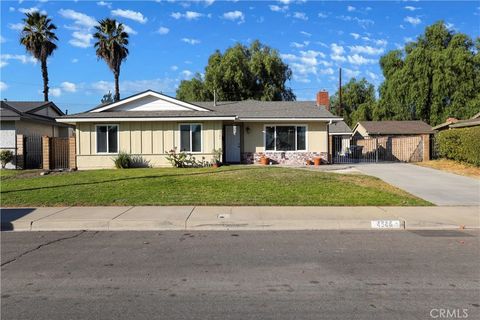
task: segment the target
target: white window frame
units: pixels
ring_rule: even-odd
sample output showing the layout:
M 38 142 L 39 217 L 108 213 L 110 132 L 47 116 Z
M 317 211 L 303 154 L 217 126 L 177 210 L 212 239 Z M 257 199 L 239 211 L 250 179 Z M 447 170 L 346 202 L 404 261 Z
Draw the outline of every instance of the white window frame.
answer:
M 285 152 L 289 153 L 298 152 L 308 152 L 308 132 L 309 132 L 307 124 L 265 124 L 264 126 L 263 135 L 264 151 L 267 152 L 275 152 L 280 153 Z M 305 149 L 299 150 L 300 149 L 294 150 L 283 151 L 281 150 L 276 150 L 276 142 L 277 136 L 276 127 L 290 127 L 292 126 L 296 127 L 295 128 L 295 147 L 297 147 L 297 127 L 305 127 Z M 274 144 L 275 150 L 267 150 L 266 147 L 266 128 L 268 127 L 275 127 L 274 134 L 274 140 L 275 138 Z
M 178 140 L 179 152 L 183 152 L 191 154 L 198 154 L 203 153 L 203 124 L 201 123 L 179 123 L 178 126 Z M 182 151 L 181 144 L 181 127 L 182 125 L 186 125 L 190 126 L 190 151 Z M 191 126 L 193 125 L 199 125 L 200 127 L 200 151 L 191 151 L 192 147 L 192 131 Z
M 98 154 L 104 155 L 111 154 L 118 154 L 120 149 L 119 139 L 120 135 L 119 124 L 96 124 L 95 127 L 95 153 Z M 97 128 L 100 127 L 106 127 L 110 126 L 113 127 L 113 126 L 117 127 L 117 152 L 108 152 L 109 148 L 108 129 L 107 127 L 107 139 L 106 143 L 107 147 L 107 152 L 98 152 L 98 145 Z

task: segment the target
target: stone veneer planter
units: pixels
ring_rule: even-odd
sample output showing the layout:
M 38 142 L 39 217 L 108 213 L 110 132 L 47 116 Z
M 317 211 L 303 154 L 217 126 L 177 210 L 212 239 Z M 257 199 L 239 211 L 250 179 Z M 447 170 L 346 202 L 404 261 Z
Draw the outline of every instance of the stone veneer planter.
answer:
M 310 152 L 263 152 L 255 153 L 249 152 L 245 152 L 241 154 L 241 162 L 245 164 L 249 164 L 260 163 L 260 159 L 263 155 L 269 159 L 272 164 L 278 164 L 300 166 L 305 166 L 307 160 L 312 160 L 316 157 L 322 158 L 322 163 L 328 163 L 328 153 Z

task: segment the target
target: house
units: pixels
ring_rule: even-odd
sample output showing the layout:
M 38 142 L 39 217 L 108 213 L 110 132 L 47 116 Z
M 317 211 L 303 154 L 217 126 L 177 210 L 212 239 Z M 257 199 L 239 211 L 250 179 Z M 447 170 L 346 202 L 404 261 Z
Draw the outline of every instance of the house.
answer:
M 330 144 L 330 151 L 333 157 L 339 155 L 343 156 L 349 151 L 352 133 L 352 130 L 344 121 L 332 122 L 328 127 L 329 128 Z
M 8 149 L 15 153 L 17 149 L 17 135 L 21 134 L 27 137 L 39 137 L 43 136 L 58 137 L 68 137 L 70 133 L 74 133 L 70 125 L 56 122 L 54 118 L 65 115 L 53 102 L 33 101 L 11 101 L 3 100 L 0 106 L 0 149 Z M 8 167 L 14 167 L 11 163 Z
M 437 131 L 442 131 L 448 129 L 463 128 L 467 127 L 480 126 L 480 112 L 475 115 L 469 119 L 463 120 L 459 120 L 455 118 L 448 118 L 446 122 L 436 126 L 433 129 Z
M 321 95 L 317 95 L 317 101 L 280 101 L 276 102 L 251 100 L 232 102 L 185 102 L 151 90 L 147 90 L 116 102 L 102 105 L 86 112 L 63 116 L 57 119 L 60 123 L 76 124 L 77 165 L 78 169 L 107 168 L 113 167 L 112 157 L 121 151 L 141 156 L 153 166 L 166 166 L 170 165 L 166 159 L 167 152 L 172 149 L 189 153 L 199 159 L 212 160 L 214 150 L 222 148 L 223 152 L 223 163 L 257 163 L 262 155 L 266 155 L 273 163 L 292 164 L 304 164 L 306 160 L 321 156 L 326 162 L 328 158 L 328 124 L 343 120 L 331 114 L 319 101 Z
M 426 134 L 433 134 L 434 132 L 431 126 L 424 122 L 419 120 L 409 120 L 407 121 L 361 121 L 356 124 L 353 130 L 353 137 L 358 138 L 368 138 L 386 136 L 418 136 Z

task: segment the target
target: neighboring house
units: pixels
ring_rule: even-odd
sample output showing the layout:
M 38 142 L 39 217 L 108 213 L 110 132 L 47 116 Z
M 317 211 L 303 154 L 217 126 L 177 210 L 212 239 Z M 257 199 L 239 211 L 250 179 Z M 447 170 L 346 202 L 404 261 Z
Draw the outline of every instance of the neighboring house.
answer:
M 69 137 L 69 132 L 74 132 L 70 125 L 55 122 L 55 118 L 65 114 L 52 102 L 22 101 L 1 101 L 0 112 L 0 149 L 8 149 L 16 152 L 17 145 L 16 134 L 22 134 L 27 137 L 36 136 L 65 137 Z M 9 167 L 13 167 L 10 163 Z
M 465 120 L 458 120 L 454 118 L 448 118 L 446 122 L 436 126 L 432 129 L 439 131 L 450 129 L 461 128 L 469 127 L 480 126 L 480 112 L 475 115 L 469 119 Z
M 340 121 L 329 124 L 329 136 L 331 137 L 330 142 L 332 144 L 331 149 L 332 154 L 336 156 L 337 155 L 344 155 L 349 150 L 350 146 L 351 139 L 352 133 L 352 129 L 343 121 Z
M 353 130 L 353 137 L 358 138 L 368 138 L 386 136 L 417 136 L 427 134 L 433 134 L 434 132 L 431 126 L 424 122 L 419 120 L 413 120 L 411 121 L 361 121 L 356 124 Z
M 316 102 L 271 102 L 250 100 L 238 102 L 184 102 L 151 90 L 147 90 L 119 101 L 103 105 L 86 112 L 61 117 L 56 121 L 76 125 L 77 153 L 77 167 L 81 169 L 113 167 L 112 157 L 121 151 L 142 156 L 154 166 L 169 166 L 166 156 L 168 151 L 174 149 L 193 154 L 198 159 L 211 160 L 215 149 L 223 148 L 223 161 L 227 163 L 255 163 L 265 153 L 274 163 L 295 164 L 304 164 L 306 159 L 318 157 L 328 160 L 328 139 L 327 128 L 329 123 L 343 120 L 331 114 L 325 107 L 320 105 L 325 94 L 319 94 Z

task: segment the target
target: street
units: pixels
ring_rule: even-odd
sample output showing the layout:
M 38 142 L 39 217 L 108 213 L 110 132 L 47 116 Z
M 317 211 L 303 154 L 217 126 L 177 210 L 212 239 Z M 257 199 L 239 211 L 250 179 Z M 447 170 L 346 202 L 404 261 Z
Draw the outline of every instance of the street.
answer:
M 109 232 L 1 232 L 2 279 L 1 286 L 1 313 L 2 319 L 296 319 L 433 319 L 446 309 L 469 319 L 480 319 L 480 275 L 479 232 L 470 230 L 424 230 L 418 231 L 221 231 Z

